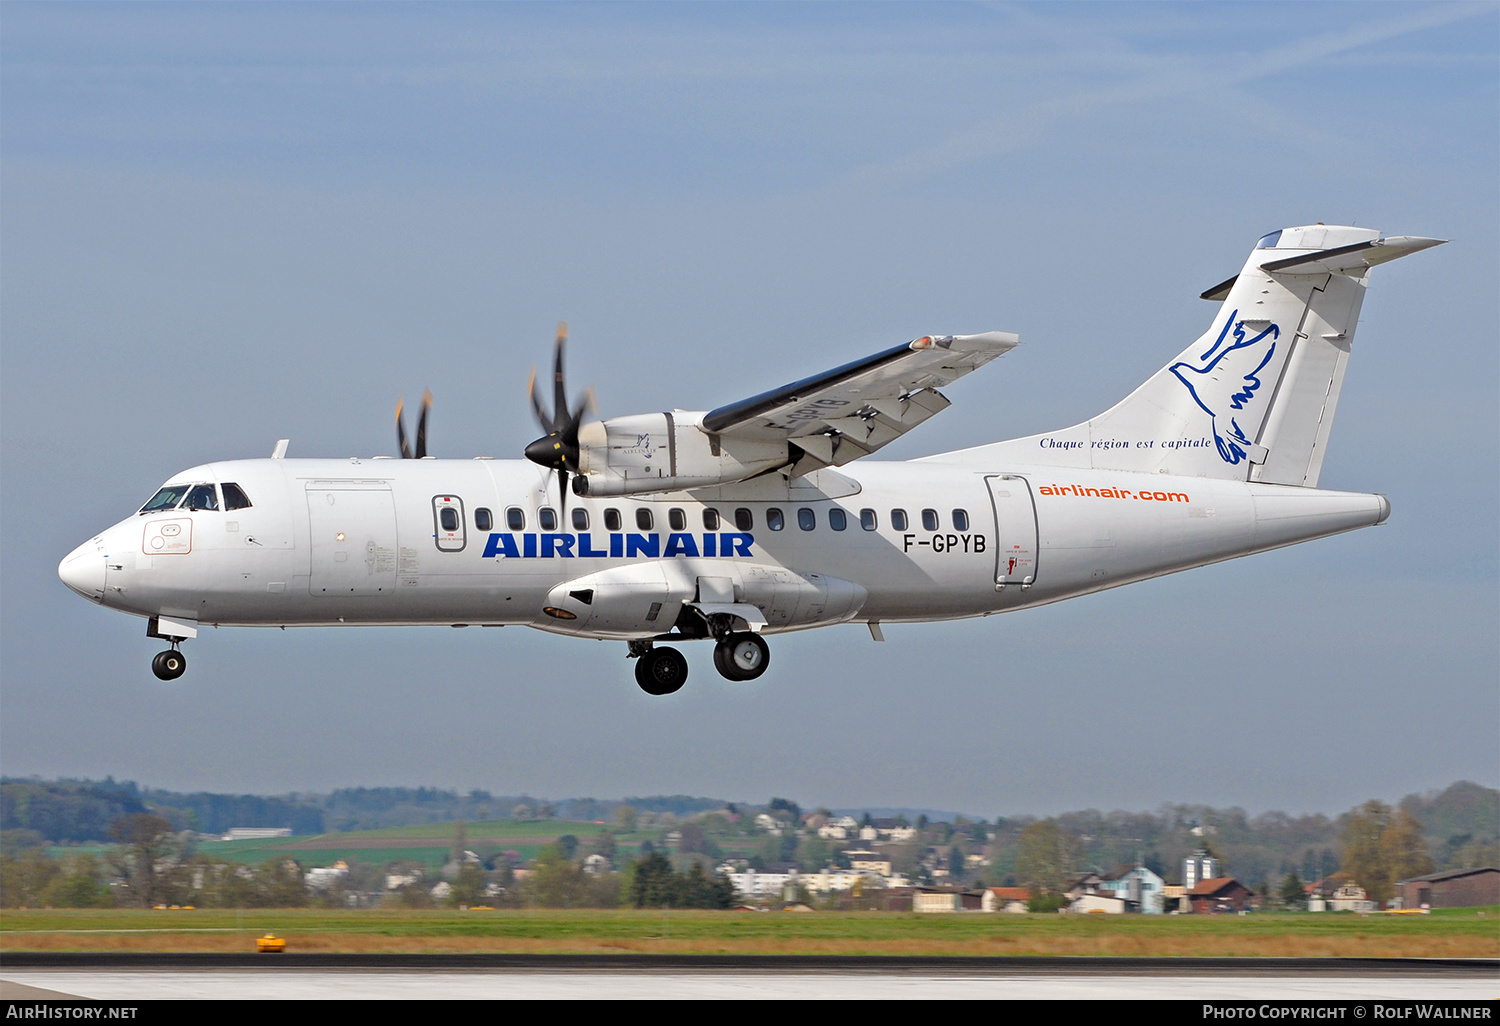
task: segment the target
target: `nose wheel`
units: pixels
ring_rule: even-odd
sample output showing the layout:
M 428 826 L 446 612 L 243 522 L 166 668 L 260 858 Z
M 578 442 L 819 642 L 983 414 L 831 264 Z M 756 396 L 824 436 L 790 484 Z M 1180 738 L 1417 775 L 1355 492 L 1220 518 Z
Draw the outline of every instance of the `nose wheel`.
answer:
M 758 635 L 746 632 L 728 635 L 716 644 L 713 655 L 715 667 L 722 676 L 731 681 L 746 681 L 755 679 L 762 675 L 769 665 L 769 645 Z
M 160 680 L 173 680 L 179 678 L 186 670 L 186 661 L 184 655 L 178 649 L 174 648 L 157 654 L 152 661 L 152 671 Z

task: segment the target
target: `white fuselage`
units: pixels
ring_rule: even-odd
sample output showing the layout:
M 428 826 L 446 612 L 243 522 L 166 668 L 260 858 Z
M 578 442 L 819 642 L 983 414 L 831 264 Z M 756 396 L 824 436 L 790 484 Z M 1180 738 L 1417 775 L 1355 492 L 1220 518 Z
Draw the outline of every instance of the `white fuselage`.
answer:
M 649 638 L 669 632 L 686 603 L 714 600 L 756 607 L 768 633 L 846 621 L 929 621 L 984 615 L 1052 601 L 1382 522 L 1390 511 L 1383 496 L 1212 479 L 1087 469 L 914 462 L 866 462 L 789 481 L 778 473 L 740 484 L 660 495 L 559 499 L 555 474 L 522 460 L 259 459 L 206 464 L 176 475 L 169 484 L 235 482 L 252 504 L 238 510 L 171 510 L 133 515 L 65 557 L 59 573 L 72 589 L 111 609 L 203 625 L 516 624 L 589 637 Z M 549 509 L 557 519 L 549 531 L 541 525 Z

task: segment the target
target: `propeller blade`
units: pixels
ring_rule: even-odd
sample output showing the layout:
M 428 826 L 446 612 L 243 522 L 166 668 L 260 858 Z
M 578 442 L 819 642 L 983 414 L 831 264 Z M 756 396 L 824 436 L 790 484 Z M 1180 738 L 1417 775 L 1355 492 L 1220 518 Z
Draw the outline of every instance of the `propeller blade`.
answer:
M 399 396 L 395 415 L 399 449 L 401 458 L 412 458 L 412 453 L 407 438 L 402 419 L 403 403 L 403 398 Z
M 559 322 L 555 345 L 554 374 L 554 410 L 553 431 L 563 430 L 569 416 L 565 390 L 563 363 L 564 348 L 567 337 L 567 322 Z
M 425 389 L 416 432 L 415 458 L 422 459 L 427 456 L 427 422 L 432 403 L 432 397 L 430 391 Z
M 567 500 L 569 476 L 568 470 L 564 468 L 559 468 L 558 474 L 560 493 L 560 514 L 561 522 L 559 526 L 560 530 L 567 531 Z
M 536 392 L 535 386 L 536 378 L 535 370 L 533 367 L 528 385 L 528 397 L 539 425 L 544 432 L 551 433 L 556 430 L 551 416 L 546 410 Z

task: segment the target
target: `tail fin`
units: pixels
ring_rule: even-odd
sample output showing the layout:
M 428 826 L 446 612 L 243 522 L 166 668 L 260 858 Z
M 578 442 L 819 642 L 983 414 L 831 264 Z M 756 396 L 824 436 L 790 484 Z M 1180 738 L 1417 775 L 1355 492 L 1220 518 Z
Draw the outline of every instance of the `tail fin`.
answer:
M 1284 229 L 1262 237 L 1240 274 L 1204 293 L 1201 298 L 1223 301 L 1209 331 L 1117 405 L 1086 422 L 1063 430 L 948 454 L 938 459 L 1005 458 L 1019 463 L 1124 470 L 1255 481 L 1316 487 L 1370 268 L 1438 244 L 1443 240 L 1408 237 L 1381 238 L 1376 230 L 1354 227 L 1316 225 Z

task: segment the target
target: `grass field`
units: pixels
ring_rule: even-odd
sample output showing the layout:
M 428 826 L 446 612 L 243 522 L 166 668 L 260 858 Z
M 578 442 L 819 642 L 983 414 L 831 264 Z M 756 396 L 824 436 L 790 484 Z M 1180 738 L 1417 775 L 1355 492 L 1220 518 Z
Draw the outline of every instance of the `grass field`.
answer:
M 57 910 L 6 910 L 0 913 L 0 951 L 250 952 L 256 937 L 271 931 L 287 939 L 289 952 L 365 952 L 945 955 L 1065 955 L 1273 957 L 1500 957 L 1500 908 L 1437 911 L 1431 915 L 1259 914 L 1244 916 L 1101 916 L 861 913 L 777 913 L 665 911 L 590 911 Z

